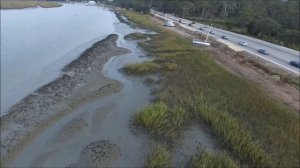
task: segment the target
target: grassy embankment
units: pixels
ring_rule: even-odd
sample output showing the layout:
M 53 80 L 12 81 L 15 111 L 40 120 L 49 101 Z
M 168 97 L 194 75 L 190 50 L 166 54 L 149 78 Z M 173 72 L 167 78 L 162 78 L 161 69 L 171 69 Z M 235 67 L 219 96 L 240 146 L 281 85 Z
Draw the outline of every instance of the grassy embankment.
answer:
M 199 155 L 194 156 L 192 163 L 199 165 L 204 164 L 210 160 L 219 160 L 223 168 L 235 162 L 233 160 L 240 162 L 236 165 L 247 165 L 257 167 L 271 166 L 274 167 L 295 167 L 299 166 L 299 117 L 282 104 L 273 99 L 256 85 L 244 79 L 238 77 L 230 73 L 213 61 L 209 55 L 193 45 L 187 40 L 172 32 L 158 28 L 157 24 L 152 22 L 148 15 L 142 15 L 134 12 L 124 11 L 124 14 L 132 21 L 143 27 L 155 30 L 159 34 L 152 36 L 151 40 L 140 45 L 146 50 L 156 56 L 158 60 L 166 60 L 177 66 L 172 71 L 154 70 L 158 67 L 161 67 L 161 61 L 152 62 L 149 69 L 149 63 L 145 63 L 138 65 L 130 65 L 125 68 L 129 73 L 138 74 L 159 73 L 163 75 L 164 79 L 161 85 L 161 90 L 155 95 L 158 102 L 146 108 L 133 117 L 135 124 L 144 129 L 154 137 L 158 137 L 163 140 L 176 139 L 183 130 L 184 126 L 192 121 L 204 122 L 206 124 L 222 146 L 229 154 L 225 154 L 221 157 L 214 155 L 210 157 Z M 226 158 L 231 161 L 221 161 L 221 158 Z M 167 143 L 166 148 L 173 147 Z M 198 162 L 194 160 L 200 160 L 203 162 Z
M 259 69 L 264 71 L 267 74 L 271 76 L 275 75 L 279 77 L 280 78 L 279 81 L 283 83 L 286 83 L 293 86 L 299 90 L 300 90 L 300 80 L 298 76 L 296 75 L 291 74 L 281 70 L 282 69 L 269 67 L 266 64 L 259 61 L 254 60 L 249 58 L 250 57 L 244 54 L 246 53 L 242 52 L 237 52 L 237 54 L 233 57 L 237 58 L 239 63 L 242 64 L 249 63 L 255 67 L 259 68 Z
M 41 1 L 23 0 L 1 0 L 1 3 L 0 8 L 3 9 L 21 9 L 25 8 L 34 7 L 40 6 L 44 8 L 58 7 L 62 6 L 62 4 L 58 2 L 48 1 Z

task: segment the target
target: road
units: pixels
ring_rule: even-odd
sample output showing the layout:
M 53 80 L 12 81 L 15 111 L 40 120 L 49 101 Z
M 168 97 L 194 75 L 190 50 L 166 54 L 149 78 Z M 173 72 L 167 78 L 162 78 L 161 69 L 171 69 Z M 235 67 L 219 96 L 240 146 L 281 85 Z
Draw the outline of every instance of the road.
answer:
M 239 47 L 243 50 L 248 52 L 265 60 L 274 63 L 280 67 L 285 69 L 298 75 L 300 74 L 300 69 L 292 66 L 288 63 L 291 61 L 296 61 L 300 62 L 300 53 L 297 51 L 281 46 L 257 39 L 243 35 L 212 27 L 211 28 L 207 25 L 202 24 L 198 23 L 194 23 L 189 29 L 205 34 L 209 34 L 209 36 L 216 38 L 219 41 L 228 44 L 235 45 Z M 192 23 L 192 21 L 176 17 L 172 15 L 168 14 L 163 14 L 159 12 L 151 10 L 151 13 L 161 18 L 171 20 L 176 20 L 179 25 L 186 28 L 188 24 Z M 258 49 L 263 49 L 267 50 L 270 54 L 268 55 L 264 55 L 257 52 Z M 249 44 L 246 46 L 240 46 L 238 43 L 243 40 Z M 226 35 L 228 38 L 228 40 L 221 40 L 223 35 Z M 210 34 L 208 32 L 210 28 L 213 32 L 214 30 L 214 34 Z M 181 19 L 181 23 L 178 23 L 179 19 Z M 200 27 L 205 30 L 199 30 Z

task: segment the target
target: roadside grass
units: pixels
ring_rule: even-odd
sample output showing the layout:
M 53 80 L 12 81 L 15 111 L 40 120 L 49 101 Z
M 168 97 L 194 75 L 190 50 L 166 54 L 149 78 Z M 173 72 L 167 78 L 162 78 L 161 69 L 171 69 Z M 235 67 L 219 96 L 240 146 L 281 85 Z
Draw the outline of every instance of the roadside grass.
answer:
M 143 40 L 148 38 L 147 35 L 140 33 L 131 33 L 129 34 L 124 36 L 124 39 L 137 40 Z
M 227 154 L 211 154 L 206 151 L 201 151 L 192 157 L 191 161 L 188 167 L 197 168 L 239 168 L 240 166 L 231 159 L 230 158 Z
M 158 25 L 152 22 L 148 15 L 143 15 L 129 11 L 123 12 L 130 20 L 147 28 L 153 29 L 159 33 L 146 43 L 141 45 L 145 50 L 159 58 L 172 60 L 177 66 L 176 70 L 164 74 L 164 79 L 161 85 L 161 90 L 155 95 L 158 102 L 164 102 L 169 108 L 178 107 L 183 109 L 185 115 L 190 116 L 195 120 L 201 122 L 205 122 L 215 135 L 222 146 L 243 165 L 245 164 L 254 167 L 262 167 L 266 166 L 277 167 L 299 167 L 299 117 L 283 104 L 273 99 L 264 91 L 255 84 L 232 74 L 217 64 L 208 54 L 197 47 L 191 45 L 191 42 L 172 32 L 153 27 Z M 155 121 L 146 126 L 156 128 Z
M 57 2 L 42 1 L 22 0 L 3 0 L 5 1 L 1 1 L 0 9 L 21 9 L 25 8 L 34 7 L 40 6 L 46 8 L 54 7 L 58 7 L 62 6 L 62 4 Z
M 299 90 L 300 90 L 300 81 L 299 77 L 295 75 L 287 74 L 287 73 L 277 69 L 273 69 L 258 61 L 253 60 L 248 57 L 244 52 L 237 52 L 237 53 L 234 57 L 238 59 L 239 63 L 243 64 L 248 63 L 261 70 L 262 70 L 269 75 L 276 75 L 280 77 L 279 81 L 284 82 L 282 83 L 287 83 L 293 86 Z
M 161 145 L 157 145 L 153 150 L 151 154 L 148 157 L 146 163 L 146 168 L 171 168 L 171 155 L 167 148 Z
M 180 130 L 183 126 L 183 125 L 186 120 L 187 116 L 183 111 L 183 110 L 179 108 L 175 109 L 170 109 L 168 106 L 161 102 L 158 102 L 144 108 L 144 109 L 137 113 L 133 116 L 134 124 L 145 129 L 145 130 L 157 139 L 165 141 L 171 143 L 176 139 L 178 138 Z

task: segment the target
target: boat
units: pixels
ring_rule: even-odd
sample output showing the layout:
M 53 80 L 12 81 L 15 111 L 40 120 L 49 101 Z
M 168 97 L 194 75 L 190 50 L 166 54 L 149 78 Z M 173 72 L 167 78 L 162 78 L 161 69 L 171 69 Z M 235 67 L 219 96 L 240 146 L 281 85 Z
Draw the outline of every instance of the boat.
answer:
M 94 1 L 88 1 L 87 4 L 87 6 L 92 6 L 96 5 L 96 2 Z
M 204 41 L 196 40 L 198 39 L 193 39 L 192 43 L 195 44 L 203 45 L 210 46 L 210 43 Z
M 196 40 L 198 39 L 193 39 L 192 42 L 194 44 L 201 45 L 210 46 L 210 44 L 211 43 L 207 42 L 208 38 L 208 35 L 211 31 L 211 26 L 206 36 L 206 39 L 204 41 Z
M 173 27 L 176 25 L 172 22 L 173 21 L 167 20 L 164 25 L 164 26 Z

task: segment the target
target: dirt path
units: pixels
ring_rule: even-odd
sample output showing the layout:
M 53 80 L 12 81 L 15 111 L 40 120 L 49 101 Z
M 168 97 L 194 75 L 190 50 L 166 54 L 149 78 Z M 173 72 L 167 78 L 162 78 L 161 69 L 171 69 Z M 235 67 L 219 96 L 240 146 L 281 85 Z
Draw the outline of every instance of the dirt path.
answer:
M 243 60 L 241 61 L 237 56 L 237 52 L 225 45 L 215 40 L 210 38 L 209 41 L 212 45 L 209 47 L 204 47 L 198 46 L 203 50 L 207 52 L 211 56 L 215 59 L 215 61 L 229 71 L 234 74 L 242 77 L 260 86 L 264 90 L 268 93 L 274 98 L 282 102 L 291 108 L 297 113 L 300 114 L 300 103 L 299 89 L 298 89 L 291 85 L 274 79 L 271 74 L 266 73 L 265 71 L 252 64 L 247 61 Z M 163 27 L 167 29 L 173 31 L 190 40 L 196 37 L 200 39 L 204 39 L 204 35 L 196 32 L 185 29 L 180 26 L 176 25 L 176 28 Z M 264 65 L 269 68 L 278 68 L 273 65 L 260 59 L 250 55 L 246 53 L 238 53 L 245 57 L 244 59 L 254 60 L 254 61 Z M 150 17 L 161 26 L 164 22 L 159 18 L 155 17 Z

